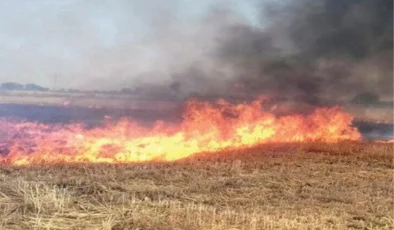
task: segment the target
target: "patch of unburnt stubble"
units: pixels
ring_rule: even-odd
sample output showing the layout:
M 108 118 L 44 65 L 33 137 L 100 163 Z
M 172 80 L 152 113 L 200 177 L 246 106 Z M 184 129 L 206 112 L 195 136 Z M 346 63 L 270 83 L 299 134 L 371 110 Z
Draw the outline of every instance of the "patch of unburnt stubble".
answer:
M 343 143 L 341 144 L 273 145 L 244 150 L 202 155 L 179 162 L 117 165 L 50 165 L 32 166 L 21 168 L 5 166 L 0 167 L 0 229 L 255 229 L 305 229 L 309 228 L 330 229 L 393 229 L 393 144 L 365 144 Z

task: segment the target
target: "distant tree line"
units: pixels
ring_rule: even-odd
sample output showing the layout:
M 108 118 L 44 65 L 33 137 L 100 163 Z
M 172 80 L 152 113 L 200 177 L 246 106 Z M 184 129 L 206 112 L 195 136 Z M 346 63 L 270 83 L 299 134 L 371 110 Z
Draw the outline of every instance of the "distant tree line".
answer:
M 49 88 L 47 88 L 40 86 L 36 84 L 22 84 L 11 82 L 5 82 L 0 85 L 0 91 L 39 91 L 44 92 L 49 91 Z

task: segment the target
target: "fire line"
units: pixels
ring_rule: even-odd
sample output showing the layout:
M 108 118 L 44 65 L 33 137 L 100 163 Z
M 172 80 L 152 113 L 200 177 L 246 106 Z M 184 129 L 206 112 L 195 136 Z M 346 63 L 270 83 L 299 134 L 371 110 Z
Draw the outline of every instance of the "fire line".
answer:
M 75 163 L 80 162 L 103 163 L 119 163 L 157 161 L 172 161 L 182 159 L 201 152 L 214 152 L 225 149 L 234 149 L 267 143 L 320 142 L 332 143 L 349 140 L 360 140 L 361 136 L 358 130 L 351 126 L 354 117 L 344 112 L 340 107 L 317 108 L 309 114 L 305 115 L 297 114 L 278 117 L 271 113 L 263 110 L 264 101 L 259 99 L 248 103 L 241 103 L 233 104 L 224 100 L 213 102 L 207 102 L 196 100 L 187 100 L 182 122 L 175 124 L 157 121 L 152 128 L 147 128 L 132 120 L 123 119 L 115 124 L 108 124 L 98 128 L 90 129 L 85 128 L 83 124 L 59 124 L 53 125 L 30 122 L 17 122 L 4 119 L 0 121 L 0 126 L 3 133 L 3 139 L 8 143 L 7 152 L 0 157 L 0 163 L 14 165 L 26 165 L 38 163 Z

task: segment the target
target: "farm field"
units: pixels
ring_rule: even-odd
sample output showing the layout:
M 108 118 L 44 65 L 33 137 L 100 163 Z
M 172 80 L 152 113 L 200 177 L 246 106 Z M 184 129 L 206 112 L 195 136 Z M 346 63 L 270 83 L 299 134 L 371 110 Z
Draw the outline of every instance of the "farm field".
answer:
M 386 109 L 354 107 L 354 114 L 358 114 L 353 124 L 359 131 L 363 139 L 357 142 L 335 140 L 331 143 L 316 143 L 310 140 L 296 144 L 267 143 L 246 149 L 224 150 L 212 153 L 193 154 L 180 160 L 169 162 L 153 162 L 135 163 L 126 161 L 122 164 L 116 161 L 111 164 L 96 163 L 103 157 L 107 160 L 117 159 L 114 152 L 101 153 L 106 149 L 88 149 L 100 143 L 101 138 L 115 137 L 126 142 L 112 142 L 119 148 L 124 148 L 132 138 L 122 132 L 118 133 L 121 123 L 116 123 L 120 118 L 135 119 L 143 124 L 162 119 L 169 121 L 180 121 L 178 110 L 171 111 L 156 107 L 157 112 L 150 111 L 138 104 L 144 104 L 137 100 L 135 108 L 119 108 L 93 107 L 55 104 L 51 105 L 7 103 L 0 105 L 0 114 L 3 129 L 1 153 L 4 161 L 0 168 L 0 229 L 197 229 L 387 229 L 394 228 L 393 209 L 393 143 L 371 141 L 392 139 L 392 121 L 385 119 Z M 60 141 L 82 133 L 87 138 L 83 145 L 68 146 Z M 221 131 L 235 122 L 234 118 L 224 116 L 219 119 L 222 123 L 215 123 Z M 74 130 L 72 125 L 79 123 L 98 128 L 95 133 L 88 128 Z M 34 156 L 26 166 L 17 166 L 31 150 Z M 105 130 L 101 127 L 107 116 L 114 121 L 114 125 Z M 297 129 L 298 135 L 310 135 L 311 131 L 301 126 Z M 38 162 L 46 156 L 55 156 L 55 161 Z M 351 128 L 343 127 L 337 130 L 339 137 Z M 332 120 L 324 120 L 314 127 L 327 126 Z M 291 125 L 288 120 L 281 130 L 289 130 Z M 66 157 L 73 157 L 74 162 L 64 163 Z M 195 120 L 187 120 L 182 124 L 197 124 Z M 280 138 L 284 141 L 291 136 L 290 132 Z M 77 159 L 90 159 L 93 161 L 84 163 Z M 206 110 L 196 110 L 197 114 L 205 114 Z M 19 148 L 11 147 L 12 143 L 19 143 Z M 130 145 L 140 148 L 142 152 L 145 148 L 140 145 Z M 248 110 L 236 110 L 239 115 Z M 212 116 L 205 116 L 206 120 L 211 122 Z M 83 156 L 84 152 L 97 154 Z M 228 108 L 237 108 L 232 104 L 228 104 Z M 127 130 L 133 130 L 125 122 Z M 180 150 L 170 154 L 182 154 Z M 263 114 L 257 113 L 260 120 Z M 244 121 L 253 124 L 254 120 Z M 249 103 L 246 108 L 253 109 Z M 201 141 L 200 148 L 205 149 Z M 213 104 L 214 109 L 220 108 Z M 178 143 L 176 147 L 183 147 Z
M 21 107 L 33 108 L 37 111 L 37 107 L 42 110 L 46 108 L 56 109 L 64 113 L 64 110 L 84 110 L 86 115 L 86 110 L 103 111 L 108 114 L 123 112 L 123 116 L 132 111 L 138 111 L 159 112 L 175 110 L 185 101 L 163 98 L 159 100 L 156 98 L 144 98 L 137 96 L 130 95 L 94 93 L 78 92 L 80 93 L 58 92 L 0 92 L 0 116 L 3 116 L 4 110 L 14 110 Z M 358 120 L 375 123 L 380 123 L 393 124 L 393 103 L 390 99 L 375 105 L 358 105 L 343 101 L 339 101 L 335 104 L 341 105 L 345 111 L 353 115 Z M 298 106 L 297 102 L 293 104 L 287 102 L 289 106 Z M 287 103 L 281 102 L 282 106 Z M 100 118 L 104 117 L 101 114 Z M 76 115 L 78 112 L 74 112 Z
M 22 1 L 0 1 L 0 32 L 0 230 L 299 230 L 394 230 L 394 113 L 393 68 L 393 1 L 332 1 L 328 0 L 276 1 L 89 1 L 38 1 L 27 5 Z
M 394 228 L 393 211 L 393 145 L 385 143 L 361 143 L 346 142 L 334 144 L 309 143 L 305 144 L 269 144 L 242 150 L 224 151 L 217 153 L 199 154 L 179 161 L 162 163 L 106 164 L 89 164 L 31 165 L 23 167 L 4 165 L 0 167 L 0 229 L 218 229 L 390 229 Z

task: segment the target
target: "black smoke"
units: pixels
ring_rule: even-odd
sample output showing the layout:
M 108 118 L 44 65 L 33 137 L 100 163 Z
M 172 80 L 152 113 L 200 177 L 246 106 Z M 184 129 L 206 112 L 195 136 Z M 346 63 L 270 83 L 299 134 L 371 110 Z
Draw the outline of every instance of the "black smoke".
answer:
M 377 94 L 382 98 L 393 98 L 393 0 L 343 0 L 339 1 L 325 0 L 299 0 L 294 1 L 266 4 L 261 4 L 261 26 L 237 25 L 230 25 L 225 28 L 223 33 L 218 35 L 218 49 L 216 55 L 218 62 L 233 70 L 235 82 L 241 85 L 240 89 L 246 94 L 259 94 L 264 93 L 278 97 L 284 96 L 314 104 L 326 103 L 330 101 L 350 100 L 357 95 L 366 92 Z

